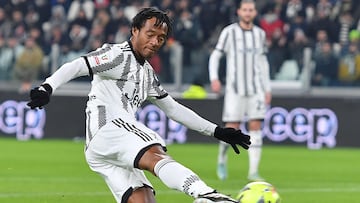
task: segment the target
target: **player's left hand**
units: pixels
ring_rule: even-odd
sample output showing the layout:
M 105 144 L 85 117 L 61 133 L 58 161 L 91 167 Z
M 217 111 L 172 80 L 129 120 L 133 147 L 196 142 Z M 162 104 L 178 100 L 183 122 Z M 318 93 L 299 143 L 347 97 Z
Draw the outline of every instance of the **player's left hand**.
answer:
M 242 132 L 241 130 L 237 130 L 233 128 L 226 128 L 216 127 L 214 134 L 214 137 L 227 143 L 231 145 L 235 152 L 235 153 L 239 154 L 240 152 L 237 146 L 238 145 L 242 146 L 243 148 L 247 150 L 249 147 L 251 143 L 250 140 L 250 136 L 243 133 Z

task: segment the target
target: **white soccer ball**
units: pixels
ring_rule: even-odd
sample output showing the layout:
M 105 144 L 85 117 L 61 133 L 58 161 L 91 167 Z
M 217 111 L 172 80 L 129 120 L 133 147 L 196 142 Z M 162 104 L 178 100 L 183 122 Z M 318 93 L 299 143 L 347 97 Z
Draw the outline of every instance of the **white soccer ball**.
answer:
M 239 202 L 240 203 L 280 203 L 281 201 L 280 195 L 278 193 L 274 186 L 267 182 L 259 181 L 255 182 L 248 183 L 243 189 L 241 189 L 236 198 Z

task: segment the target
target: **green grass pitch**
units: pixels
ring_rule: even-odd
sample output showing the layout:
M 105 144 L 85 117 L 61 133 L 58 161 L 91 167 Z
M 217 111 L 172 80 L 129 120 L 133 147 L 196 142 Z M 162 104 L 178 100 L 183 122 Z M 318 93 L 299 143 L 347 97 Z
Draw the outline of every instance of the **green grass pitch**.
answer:
M 6 138 L 0 138 L 0 203 L 114 203 L 115 201 L 101 177 L 90 170 L 85 161 L 83 153 L 83 142 L 75 142 L 68 140 L 35 140 L 22 142 Z M 310 150 L 303 146 L 280 146 L 264 146 L 260 170 L 262 175 L 277 188 L 283 203 L 342 203 L 347 202 L 360 203 L 360 149 L 350 148 L 338 148 L 332 149 Z M 169 154 L 178 161 L 194 171 L 207 183 L 222 192 L 234 196 L 247 183 L 246 179 L 248 164 L 247 154 L 243 149 L 239 156 L 229 150 L 229 179 L 225 181 L 218 180 L 215 173 L 217 150 L 217 144 L 175 144 L 168 146 Z M 186 203 L 191 203 L 192 199 L 181 193 L 167 188 L 159 180 L 147 173 L 149 178 L 156 190 L 157 202 Z

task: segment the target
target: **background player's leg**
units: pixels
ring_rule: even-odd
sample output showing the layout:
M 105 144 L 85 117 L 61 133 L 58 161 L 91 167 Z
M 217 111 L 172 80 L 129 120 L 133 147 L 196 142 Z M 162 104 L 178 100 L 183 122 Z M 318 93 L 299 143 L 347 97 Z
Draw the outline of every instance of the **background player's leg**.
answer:
M 225 180 L 227 177 L 227 151 L 230 145 L 224 142 L 220 141 L 219 144 L 218 158 L 217 167 L 217 175 L 220 180 Z M 238 129 L 239 129 L 240 123 L 238 122 L 229 122 L 224 125 L 227 127 Z
M 259 175 L 259 167 L 261 156 L 262 149 L 262 145 L 263 141 L 262 140 L 261 121 L 255 120 L 249 122 L 249 131 L 251 144 L 249 150 L 248 148 L 249 164 L 248 179 L 251 181 L 259 181 L 264 179 Z
M 219 144 L 218 156 L 217 163 L 217 175 L 220 180 L 225 180 L 227 177 L 227 150 L 229 147 L 230 146 L 226 143 L 222 141 L 220 141 Z

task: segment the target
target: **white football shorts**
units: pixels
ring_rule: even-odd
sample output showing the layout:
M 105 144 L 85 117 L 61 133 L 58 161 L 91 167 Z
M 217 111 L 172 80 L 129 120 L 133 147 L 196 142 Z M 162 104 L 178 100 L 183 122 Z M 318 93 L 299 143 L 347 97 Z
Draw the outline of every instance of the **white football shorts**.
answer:
M 166 146 L 162 138 L 156 133 L 148 128 L 143 124 L 136 121 L 125 122 L 125 121 L 119 118 L 103 126 L 93 137 L 89 143 L 85 152 L 86 159 L 91 169 L 99 174 L 103 177 L 118 203 L 126 202 L 133 190 L 142 187 L 148 187 L 153 188 L 150 182 L 145 176 L 143 171 L 137 168 L 137 163 L 145 151 L 150 147 L 154 145 Z
M 224 97 L 224 102 L 223 113 L 222 118 L 223 122 L 244 122 L 248 120 L 260 119 L 264 119 L 266 112 L 265 95 L 262 93 L 248 96 L 244 96 L 231 92 L 227 92 Z

